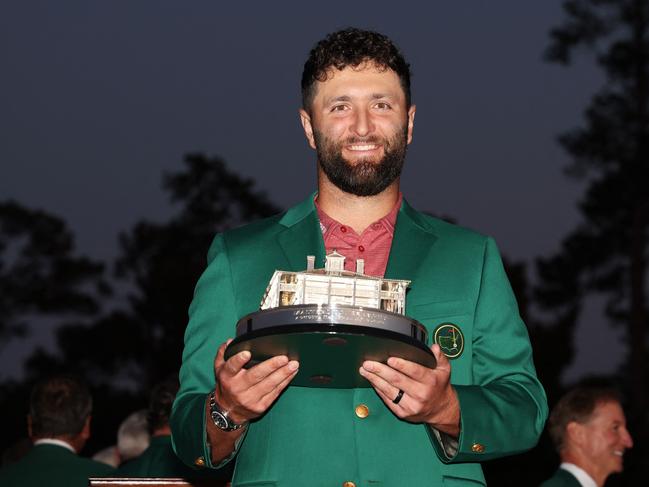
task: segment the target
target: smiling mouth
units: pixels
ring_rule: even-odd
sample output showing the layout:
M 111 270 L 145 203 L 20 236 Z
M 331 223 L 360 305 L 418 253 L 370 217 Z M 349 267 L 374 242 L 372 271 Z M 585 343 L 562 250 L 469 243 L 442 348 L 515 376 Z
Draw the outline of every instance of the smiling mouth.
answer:
M 361 152 L 366 151 L 370 151 L 378 149 L 380 146 L 376 144 L 357 144 L 353 145 L 350 145 L 346 147 L 348 150 L 353 151 L 357 151 Z
M 624 451 L 623 451 L 615 450 L 617 451 L 613 451 L 613 454 L 617 456 L 622 457 L 624 455 Z

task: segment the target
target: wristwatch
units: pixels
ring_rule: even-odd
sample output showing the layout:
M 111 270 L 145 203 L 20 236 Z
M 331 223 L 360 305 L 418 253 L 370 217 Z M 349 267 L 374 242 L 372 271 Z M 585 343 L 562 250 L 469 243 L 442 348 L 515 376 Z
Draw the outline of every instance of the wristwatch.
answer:
M 210 415 L 215 425 L 220 429 L 227 432 L 235 431 L 247 425 L 247 422 L 239 424 L 233 422 L 228 416 L 229 412 L 224 410 L 216 403 L 215 396 L 215 391 L 211 392 L 209 397 Z

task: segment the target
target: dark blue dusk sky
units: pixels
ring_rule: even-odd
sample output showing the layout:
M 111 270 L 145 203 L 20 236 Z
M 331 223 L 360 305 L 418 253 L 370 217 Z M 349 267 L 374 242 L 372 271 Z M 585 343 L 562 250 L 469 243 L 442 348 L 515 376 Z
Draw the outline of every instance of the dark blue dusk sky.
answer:
M 163 220 L 173 211 L 160 187 L 161 172 L 179 170 L 184 153 L 197 152 L 221 156 L 240 174 L 254 178 L 276 203 L 288 208 L 315 188 L 315 157 L 305 142 L 297 114 L 301 68 L 311 46 L 328 32 L 350 25 L 378 30 L 388 35 L 401 47 L 413 69 L 413 100 L 417 107 L 414 136 L 402 181 L 404 194 L 416 208 L 454 217 L 459 223 L 495 237 L 504 256 L 527 261 L 556 249 L 561 238 L 580 220 L 575 206 L 583 187 L 561 174 L 568 159 L 556 142 L 556 135 L 579 124 L 588 99 L 604 81 L 586 54 L 568 69 L 542 62 L 549 29 L 562 21 L 561 1 L 432 2 L 231 2 L 199 1 L 4 1 L 0 6 L 0 200 L 9 198 L 63 216 L 76 232 L 79 251 L 96 258 L 113 258 L 117 252 L 117 234 L 141 219 Z M 602 349 L 619 340 L 591 308 L 576 338 L 584 343 L 568 376 L 611 369 L 597 360 Z M 3 356 L 14 362 L 31 348 L 30 343 L 14 343 Z M 4 363 L 4 371 L 16 366 Z

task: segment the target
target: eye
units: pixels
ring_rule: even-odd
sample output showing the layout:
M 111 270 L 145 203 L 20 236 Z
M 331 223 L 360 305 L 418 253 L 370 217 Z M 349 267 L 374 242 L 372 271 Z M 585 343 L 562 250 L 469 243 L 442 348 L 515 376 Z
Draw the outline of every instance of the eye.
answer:
M 389 103 L 385 102 L 379 102 L 377 103 L 376 103 L 375 107 L 380 110 L 387 110 L 391 109 L 391 107 Z
M 335 105 L 329 110 L 332 112 L 340 112 L 345 111 L 348 109 L 347 105 L 341 104 L 337 105 Z

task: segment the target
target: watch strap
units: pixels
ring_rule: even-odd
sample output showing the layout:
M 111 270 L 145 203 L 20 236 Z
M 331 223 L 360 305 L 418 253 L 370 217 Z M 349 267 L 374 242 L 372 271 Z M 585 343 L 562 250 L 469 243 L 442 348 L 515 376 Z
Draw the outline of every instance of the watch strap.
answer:
M 248 422 L 240 423 L 234 423 L 228 416 L 229 412 L 220 407 L 216 401 L 215 395 L 215 391 L 212 391 L 209 396 L 210 416 L 215 425 L 220 429 L 227 432 L 235 431 L 245 426 Z

